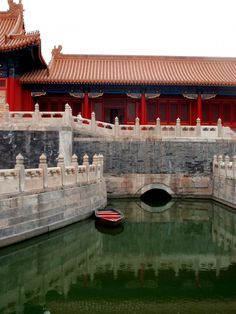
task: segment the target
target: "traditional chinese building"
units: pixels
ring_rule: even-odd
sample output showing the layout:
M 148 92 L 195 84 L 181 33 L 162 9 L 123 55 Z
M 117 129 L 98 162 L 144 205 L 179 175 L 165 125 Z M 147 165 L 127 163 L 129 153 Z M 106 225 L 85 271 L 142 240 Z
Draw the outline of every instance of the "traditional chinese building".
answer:
M 47 65 L 43 59 L 41 53 L 41 41 L 39 32 L 26 33 L 24 24 L 23 13 L 23 6 L 21 2 L 17 4 L 12 0 L 8 0 L 9 6 L 9 10 L 5 12 L 0 12 L 0 105 L 4 105 L 6 101 L 10 106 L 10 110 L 32 110 L 33 101 L 30 90 L 25 88 L 21 82 L 21 77 L 25 72 L 40 69 L 47 69 Z
M 114 117 L 118 117 L 121 124 L 133 124 L 136 117 L 140 118 L 140 124 L 155 124 L 156 118 L 160 118 L 162 124 L 175 124 L 177 118 L 181 118 L 181 124 L 194 125 L 199 116 L 201 123 L 209 125 L 216 124 L 218 118 L 222 119 L 224 125 L 236 127 L 236 58 L 173 57 L 155 56 L 126 56 L 104 55 L 67 55 L 62 53 L 62 46 L 56 47 L 52 50 L 52 57 L 50 63 L 46 64 L 41 54 L 41 42 L 39 33 L 25 33 L 22 3 L 17 4 L 12 0 L 8 0 L 9 10 L 5 12 L 0 12 L 0 100 L 1 104 L 8 103 L 11 111 L 22 111 L 33 110 L 34 104 L 38 103 L 41 111 L 62 111 L 66 103 L 70 104 L 74 116 L 81 112 L 83 117 L 90 118 L 91 112 L 95 112 L 97 120 L 114 123 Z

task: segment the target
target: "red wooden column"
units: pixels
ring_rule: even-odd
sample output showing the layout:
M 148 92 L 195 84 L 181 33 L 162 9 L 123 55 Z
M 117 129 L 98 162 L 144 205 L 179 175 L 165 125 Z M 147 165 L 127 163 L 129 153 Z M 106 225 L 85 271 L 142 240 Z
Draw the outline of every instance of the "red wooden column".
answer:
M 140 124 L 144 125 L 147 124 L 147 104 L 146 100 L 145 93 L 142 93 L 141 97 L 140 112 Z
M 83 102 L 82 105 L 82 117 L 87 118 L 85 119 L 90 119 L 91 117 L 91 111 L 89 99 L 87 91 L 84 96 Z
M 202 98 L 201 94 L 198 94 L 197 103 L 197 118 L 200 118 L 201 123 L 202 121 Z
M 190 121 L 190 125 L 195 125 L 196 123 L 196 119 L 194 119 L 194 109 L 193 111 L 194 107 L 194 102 L 191 101 L 189 104 L 189 109 Z
M 15 84 L 14 79 L 13 77 L 9 77 L 7 80 L 7 102 L 9 105 L 10 111 L 14 111 L 16 110 L 15 105 Z
M 26 109 L 22 108 L 22 87 L 19 80 L 13 77 L 8 77 L 7 80 L 7 102 L 9 105 L 10 111 L 19 111 L 24 110 Z

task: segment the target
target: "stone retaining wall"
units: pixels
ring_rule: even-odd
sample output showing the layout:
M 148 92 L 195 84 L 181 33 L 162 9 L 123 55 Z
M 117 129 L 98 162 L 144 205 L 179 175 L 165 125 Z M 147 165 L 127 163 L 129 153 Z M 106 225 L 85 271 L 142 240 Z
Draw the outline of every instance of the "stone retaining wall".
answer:
M 106 139 L 97 138 L 84 138 L 79 136 L 79 134 L 74 134 L 74 152 L 82 157 L 85 152 L 89 152 L 90 159 L 95 152 L 101 152 L 104 156 L 104 176 L 107 182 L 108 196 L 117 197 L 122 196 L 127 197 L 134 196 L 139 196 L 145 186 L 156 184 L 160 184 L 164 187 L 169 187 L 173 192 L 173 196 L 202 197 L 211 197 L 212 193 L 212 163 L 214 154 L 227 154 L 232 155 L 236 150 L 236 142 L 223 140 L 213 140 L 209 141 L 199 140 L 183 140 L 171 139 L 167 140 L 125 141 L 110 141 Z
M 39 156 L 43 153 L 47 156 L 48 164 L 50 166 L 55 165 L 55 160 L 59 153 L 59 131 L 21 131 L 9 130 L 7 131 L 0 131 L 0 151 L 1 155 L 0 162 L 0 169 L 8 169 L 14 167 L 15 163 L 16 156 L 20 153 L 24 156 L 25 160 L 25 165 L 27 168 L 32 167 L 36 167 L 38 164 L 38 160 Z
M 197 174 L 212 175 L 212 164 L 213 156 L 217 154 L 224 154 L 233 155 L 236 150 L 236 142 L 225 140 L 201 140 L 187 139 L 183 140 L 173 139 L 164 140 L 128 141 L 113 141 L 100 138 L 83 138 L 74 133 L 73 153 L 81 157 L 86 153 L 91 157 L 96 153 L 101 153 L 104 157 L 104 173 L 115 175 L 120 175 L 133 173 L 146 174 L 176 174 L 195 175 Z
M 222 157 L 222 155 L 214 156 L 213 163 L 213 190 L 212 194 L 214 199 L 218 201 L 236 209 L 236 155 L 230 160 L 229 156 Z
M 27 239 L 62 227 L 81 220 L 92 215 L 93 211 L 98 208 L 105 206 L 107 200 L 105 180 L 101 180 L 100 182 L 82 186 L 69 187 L 43 193 L 26 195 L 21 195 L 10 198 L 0 199 L 0 247 L 1 247 Z

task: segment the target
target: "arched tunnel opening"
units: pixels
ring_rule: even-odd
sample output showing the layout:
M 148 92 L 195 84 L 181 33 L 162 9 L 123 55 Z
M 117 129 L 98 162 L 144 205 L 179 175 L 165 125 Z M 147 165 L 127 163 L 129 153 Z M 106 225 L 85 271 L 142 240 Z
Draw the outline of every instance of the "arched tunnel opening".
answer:
M 148 205 L 152 207 L 158 207 L 166 205 L 172 198 L 170 194 L 164 190 L 162 189 L 158 189 L 154 188 L 154 189 L 149 190 L 142 195 L 140 196 L 141 201 Z

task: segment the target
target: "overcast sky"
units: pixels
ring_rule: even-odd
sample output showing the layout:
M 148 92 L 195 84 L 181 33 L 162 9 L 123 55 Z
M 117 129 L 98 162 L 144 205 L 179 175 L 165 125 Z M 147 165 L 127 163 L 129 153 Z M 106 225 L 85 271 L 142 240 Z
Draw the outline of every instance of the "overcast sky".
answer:
M 25 11 L 25 25 L 27 31 L 39 30 L 41 34 L 43 55 L 46 61 L 50 60 L 52 47 L 59 44 L 63 46 L 63 53 L 78 54 L 123 54 L 146 55 L 169 55 L 192 56 L 223 56 L 236 57 L 236 0 L 104 0 L 22 0 Z M 7 0 L 0 0 L 0 11 L 8 9 Z

